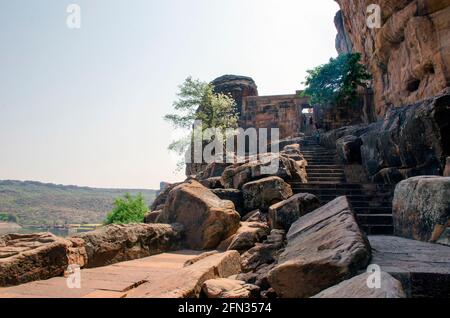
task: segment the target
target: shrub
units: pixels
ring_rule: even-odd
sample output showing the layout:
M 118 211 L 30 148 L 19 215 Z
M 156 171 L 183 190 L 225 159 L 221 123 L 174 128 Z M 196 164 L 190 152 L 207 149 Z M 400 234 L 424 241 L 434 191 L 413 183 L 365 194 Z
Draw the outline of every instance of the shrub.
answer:
M 134 197 L 128 193 L 124 195 L 124 198 L 119 198 L 115 199 L 114 206 L 113 210 L 108 214 L 106 219 L 105 224 L 120 224 L 139 223 L 143 223 L 145 215 L 149 210 L 141 193 L 138 194 Z

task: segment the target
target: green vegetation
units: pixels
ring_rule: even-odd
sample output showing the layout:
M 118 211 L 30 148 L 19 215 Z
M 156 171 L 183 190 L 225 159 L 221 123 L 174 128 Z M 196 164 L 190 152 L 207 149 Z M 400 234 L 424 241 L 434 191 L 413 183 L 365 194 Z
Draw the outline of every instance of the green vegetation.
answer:
M 112 211 L 108 214 L 106 219 L 105 224 L 118 224 L 141 223 L 144 221 L 145 214 L 147 213 L 149 209 L 143 197 L 140 193 L 134 197 L 128 193 L 124 195 L 124 198 L 117 198 L 114 203 L 114 207 Z
M 146 204 L 150 205 L 153 201 L 156 195 L 157 190 L 131 189 L 101 189 L 82 187 L 47 184 L 30 181 L 23 182 L 19 181 L 0 181 L 0 211 L 5 214 L 12 214 L 18 217 L 20 225 L 25 226 L 49 226 L 75 224 L 102 224 L 109 211 L 113 210 L 115 198 L 120 197 L 127 193 L 134 195 L 141 193 L 145 199 Z
M 361 54 L 357 53 L 350 54 L 342 54 L 335 58 L 331 58 L 329 63 L 317 67 L 312 70 L 308 70 L 308 75 L 305 82 L 306 88 L 302 94 L 311 98 L 311 104 L 320 106 L 341 105 L 353 105 L 357 99 L 357 91 L 358 87 L 367 87 L 368 81 L 372 78 L 366 69 L 360 62 L 361 58 Z
M 218 128 L 224 135 L 227 129 L 233 128 L 237 128 L 238 116 L 234 99 L 228 95 L 214 93 L 214 87 L 210 84 L 188 77 L 183 84 L 179 86 L 178 100 L 174 102 L 173 106 L 176 114 L 169 114 L 164 117 L 166 121 L 170 122 L 175 128 L 187 130 L 190 132 L 184 137 L 171 143 L 168 148 L 180 155 L 184 155 L 192 141 L 193 132 L 192 129 L 195 121 L 202 121 L 202 132 L 209 128 Z M 183 160 L 179 165 L 184 164 Z
M 0 213 L 0 222 L 17 223 L 18 223 L 18 217 L 16 215 L 9 213 Z

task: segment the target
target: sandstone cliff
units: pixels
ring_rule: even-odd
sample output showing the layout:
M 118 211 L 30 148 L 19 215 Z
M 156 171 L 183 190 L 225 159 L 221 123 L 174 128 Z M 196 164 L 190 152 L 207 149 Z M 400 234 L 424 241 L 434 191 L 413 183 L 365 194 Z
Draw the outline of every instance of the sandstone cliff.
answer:
M 335 23 L 338 29 L 338 35 L 336 41 L 336 47 L 339 53 L 352 51 L 362 53 L 364 62 L 373 74 L 373 85 L 376 115 L 381 118 L 389 107 L 411 104 L 437 95 L 450 84 L 450 0 L 361 0 L 357 1 L 347 0 L 336 0 L 342 9 L 336 16 Z M 366 26 L 367 8 L 370 4 L 378 4 L 381 8 L 381 29 L 371 29 Z

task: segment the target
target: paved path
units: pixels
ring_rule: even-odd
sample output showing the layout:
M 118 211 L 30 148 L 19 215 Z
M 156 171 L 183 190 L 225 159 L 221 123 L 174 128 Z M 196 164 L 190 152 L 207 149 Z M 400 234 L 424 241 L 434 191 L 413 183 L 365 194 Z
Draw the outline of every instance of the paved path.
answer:
M 199 256 L 200 252 L 190 251 L 181 251 L 173 253 L 167 253 L 99 268 L 81 270 L 81 289 L 71 289 L 67 287 L 67 283 L 65 277 L 58 277 L 43 281 L 33 282 L 10 288 L 0 288 L 0 298 L 114 298 L 137 297 L 187 297 L 199 292 L 201 285 L 207 279 L 233 275 L 238 269 L 233 264 L 239 263 L 239 256 L 238 252 L 216 253 L 207 257 Z

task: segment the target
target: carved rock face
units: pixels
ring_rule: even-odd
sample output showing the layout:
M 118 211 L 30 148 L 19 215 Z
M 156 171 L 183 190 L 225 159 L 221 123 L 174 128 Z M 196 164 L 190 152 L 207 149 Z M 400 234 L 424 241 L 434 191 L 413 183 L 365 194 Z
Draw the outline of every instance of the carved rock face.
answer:
M 376 112 L 379 117 L 383 116 L 390 105 L 398 106 L 414 103 L 437 95 L 444 89 L 449 86 L 450 78 L 450 25 L 449 21 L 450 11 L 450 0 L 411 1 L 403 0 L 399 1 L 381 0 L 376 1 L 370 0 L 355 1 L 347 0 L 337 0 L 341 8 L 343 23 L 336 22 L 339 32 L 336 45 L 339 52 L 349 52 L 349 46 L 346 40 L 350 37 L 354 52 L 360 52 L 363 56 L 363 61 L 372 73 Z M 366 24 L 366 15 L 367 7 L 373 3 L 380 5 L 382 18 L 381 29 L 369 29 Z

